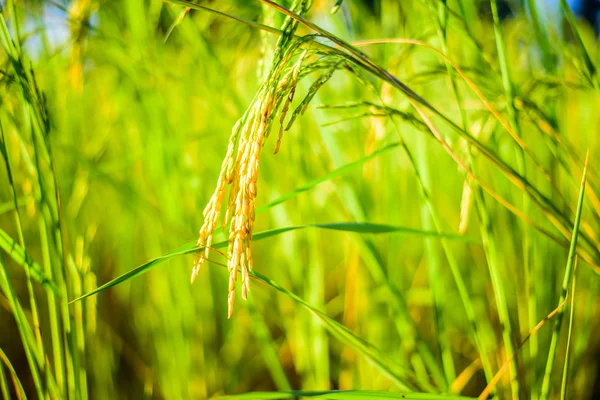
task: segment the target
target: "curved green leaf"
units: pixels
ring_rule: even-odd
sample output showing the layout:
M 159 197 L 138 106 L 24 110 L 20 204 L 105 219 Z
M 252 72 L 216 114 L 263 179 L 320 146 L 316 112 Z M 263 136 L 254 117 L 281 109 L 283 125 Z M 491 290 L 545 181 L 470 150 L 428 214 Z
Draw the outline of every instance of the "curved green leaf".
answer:
M 299 229 L 312 228 L 367 234 L 399 233 L 427 237 L 438 237 L 447 239 L 478 243 L 477 239 L 470 237 L 453 234 L 440 233 L 397 226 L 369 223 L 340 222 L 336 223 L 310 224 L 279 228 L 260 232 L 253 235 L 253 241 L 257 241 Z M 175 257 L 197 252 L 201 250 L 195 243 L 191 242 L 186 244 L 179 248 L 164 255 L 151 260 L 104 284 L 92 291 L 71 301 L 70 304 L 96 294 L 140 275 L 148 271 L 158 265 Z M 213 248 L 222 248 L 227 247 L 227 241 L 222 241 L 212 245 Z

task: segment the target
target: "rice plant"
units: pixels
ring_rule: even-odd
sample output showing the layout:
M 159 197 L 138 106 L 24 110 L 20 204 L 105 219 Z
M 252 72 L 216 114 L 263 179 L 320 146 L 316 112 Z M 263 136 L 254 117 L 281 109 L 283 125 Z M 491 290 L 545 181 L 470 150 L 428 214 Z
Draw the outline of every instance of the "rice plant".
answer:
M 169 398 L 286 399 L 306 398 L 507 399 L 595 398 L 598 394 L 600 238 L 600 183 L 597 166 L 600 107 L 597 36 L 562 0 L 551 10 L 541 1 L 460 0 L 294 1 L 83 0 L 6 2 L 0 14 L 1 67 L 0 152 L 0 320 L 0 392 L 5 399 Z

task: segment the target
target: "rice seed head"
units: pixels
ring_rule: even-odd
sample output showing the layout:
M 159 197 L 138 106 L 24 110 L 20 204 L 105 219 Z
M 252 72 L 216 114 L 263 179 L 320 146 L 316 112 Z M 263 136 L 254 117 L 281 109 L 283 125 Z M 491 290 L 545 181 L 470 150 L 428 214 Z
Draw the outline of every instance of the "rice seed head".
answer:
M 296 119 L 306 108 L 317 92 L 331 77 L 336 70 L 347 64 L 337 53 L 324 56 L 336 60 L 322 67 L 324 54 L 311 48 L 311 44 L 315 39 L 316 35 L 308 35 L 298 39 L 293 39 L 298 23 L 289 17 L 285 22 L 273 56 L 272 66 L 259 92 L 244 114 L 233 127 L 215 190 L 203 212 L 204 221 L 199 233 L 198 250 L 192 271 L 191 279 L 192 283 L 212 251 L 213 234 L 219 222 L 228 235 L 227 266 L 229 273 L 228 296 L 228 318 L 232 317 L 235 300 L 235 288 L 239 271 L 241 275 L 242 298 L 246 299 L 250 290 L 250 278 L 253 267 L 251 244 L 256 212 L 257 187 L 262 150 L 276 116 L 279 112 L 279 133 L 274 153 L 279 151 L 284 130 L 289 130 Z M 285 118 L 296 93 L 298 81 L 308 73 L 326 69 L 312 84 L 306 96 L 294 111 L 288 123 L 284 125 Z M 310 9 L 311 0 L 295 0 L 292 9 L 301 14 Z M 320 57 L 311 64 L 305 61 L 315 54 Z M 224 216 L 221 221 L 222 207 Z
M 246 300 L 249 289 L 249 272 L 248 265 L 252 266 L 250 239 L 254 224 L 257 190 L 257 185 L 262 147 L 264 143 L 265 133 L 269 128 L 268 121 L 272 120 L 271 114 L 274 110 L 273 104 L 275 98 L 273 92 L 266 92 L 263 101 L 257 101 L 249 110 L 243 127 L 238 126 L 233 129 L 228 149 L 217 184 L 215 191 L 204 211 L 204 222 L 199 234 L 198 247 L 204 249 L 196 257 L 192 274 L 192 282 L 198 274 L 204 262 L 210 255 L 214 231 L 218 223 L 228 186 L 230 190 L 222 226 L 229 226 L 228 251 L 229 260 L 227 265 L 230 274 L 228 292 L 228 316 L 232 316 L 235 299 L 235 284 L 239 267 L 242 278 L 242 297 Z

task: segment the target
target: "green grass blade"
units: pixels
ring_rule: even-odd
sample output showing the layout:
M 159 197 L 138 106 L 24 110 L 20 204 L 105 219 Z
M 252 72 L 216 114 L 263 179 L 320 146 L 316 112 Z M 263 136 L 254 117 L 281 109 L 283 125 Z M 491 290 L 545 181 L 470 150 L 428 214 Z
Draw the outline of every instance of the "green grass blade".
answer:
M 134 278 L 149 271 L 151 269 L 177 256 L 179 256 L 194 253 L 202 249 L 198 249 L 195 243 L 191 242 L 163 256 L 158 257 L 143 264 L 112 280 L 90 292 L 69 302 L 70 304 L 96 294 L 117 285 Z M 225 241 L 212 245 L 213 248 L 221 248 L 226 247 L 227 243 Z
M 563 281 L 561 293 L 558 304 L 560 305 L 566 299 L 569 284 L 573 272 L 576 259 L 576 250 L 579 233 L 579 227 L 581 219 L 586 182 L 587 162 L 588 158 L 586 157 L 585 167 L 582 176 L 580 190 L 570 246 Z M 564 314 L 564 308 L 561 308 L 556 317 L 549 350 L 541 391 L 540 399 L 544 400 L 548 399 L 551 387 L 551 378 L 557 351 L 562 321 Z
M 369 223 L 340 222 L 342 223 L 314 224 L 306 225 L 306 227 L 313 227 L 330 230 L 368 234 L 399 233 L 427 237 L 433 237 L 445 239 L 475 243 L 479 240 L 474 238 L 455 234 L 440 233 L 433 231 L 427 231 L 416 229 L 397 226 Z
M 477 242 L 476 239 L 464 236 L 451 234 L 439 234 L 435 232 L 425 231 L 410 228 L 369 223 L 340 222 L 342 223 L 313 224 L 278 228 L 254 234 L 252 240 L 257 241 L 282 234 L 284 233 L 307 228 L 314 228 L 364 234 L 381 234 L 396 233 L 428 237 L 435 237 L 468 242 Z M 189 243 L 173 251 L 149 261 L 112 280 L 92 291 L 71 301 L 73 303 L 98 293 L 136 277 L 147 272 L 151 269 L 168 260 L 175 257 L 194 253 L 202 250 L 194 243 Z M 217 249 L 227 247 L 228 241 L 223 241 L 214 244 L 210 247 Z
M 575 311 L 575 297 L 576 279 L 577 261 L 576 257 L 571 288 L 571 301 L 569 315 L 569 320 L 567 340 L 563 370 L 561 388 L 561 400 L 565 400 L 567 397 L 568 386 L 569 364 L 571 356 L 571 344 L 573 336 L 573 326 Z

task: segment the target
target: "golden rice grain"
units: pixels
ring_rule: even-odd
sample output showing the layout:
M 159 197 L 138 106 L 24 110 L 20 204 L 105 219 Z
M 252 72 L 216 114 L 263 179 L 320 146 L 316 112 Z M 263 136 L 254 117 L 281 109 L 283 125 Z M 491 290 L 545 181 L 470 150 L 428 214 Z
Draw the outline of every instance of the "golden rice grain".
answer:
M 221 217 L 222 207 L 228 188 L 229 192 L 221 225 L 224 231 L 228 230 L 227 268 L 229 272 L 228 293 L 228 318 L 232 316 L 235 299 L 235 287 L 239 268 L 241 274 L 242 296 L 246 300 L 249 290 L 250 272 L 253 268 L 253 260 L 251 250 L 251 242 L 256 210 L 257 186 L 261 156 L 265 140 L 268 135 L 277 110 L 281 109 L 279 137 L 276 144 L 275 153 L 279 152 L 283 131 L 283 126 L 286 114 L 293 100 L 304 59 L 309 53 L 310 45 L 306 48 L 302 48 L 301 43 L 291 41 L 298 23 L 288 18 L 284 24 L 283 33 L 278 42 L 274 56 L 273 65 L 257 97 L 240 120 L 233 127 L 225 157 L 223 161 L 215 190 L 204 211 L 204 221 L 199 233 L 198 247 L 205 249 L 197 253 L 191 275 L 192 283 L 197 276 L 212 250 L 213 235 Z M 297 0 L 292 7 L 299 13 L 305 12 L 310 6 L 310 0 Z M 297 61 L 290 66 L 291 61 L 296 57 Z M 284 130 L 290 129 L 290 123 Z M 303 104 L 304 110 L 308 101 Z

